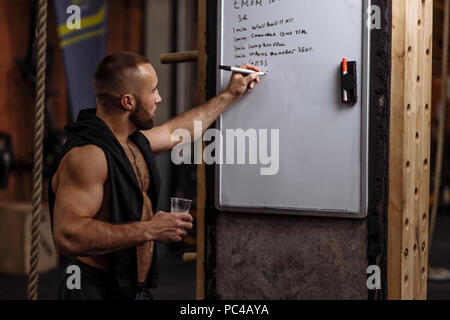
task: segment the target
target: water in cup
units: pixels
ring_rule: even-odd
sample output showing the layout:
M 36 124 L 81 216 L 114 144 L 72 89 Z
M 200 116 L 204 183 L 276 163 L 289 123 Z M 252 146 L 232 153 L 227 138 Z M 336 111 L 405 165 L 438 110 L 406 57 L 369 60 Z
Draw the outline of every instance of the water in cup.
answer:
M 182 213 L 189 213 L 189 211 L 192 200 L 186 199 L 181 198 L 171 197 L 171 212 Z

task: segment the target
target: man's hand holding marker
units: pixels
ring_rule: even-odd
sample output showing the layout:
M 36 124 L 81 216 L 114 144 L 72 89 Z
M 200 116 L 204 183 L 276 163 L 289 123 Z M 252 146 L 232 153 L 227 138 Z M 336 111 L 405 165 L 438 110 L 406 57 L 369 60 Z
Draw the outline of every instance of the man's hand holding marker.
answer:
M 260 69 L 253 65 L 249 64 L 244 64 L 238 68 L 229 66 L 220 65 L 219 69 L 233 72 L 230 83 L 227 89 L 230 93 L 237 97 L 241 97 L 246 91 L 250 91 L 253 89 L 255 81 L 259 84 L 260 76 L 265 76 L 265 73 L 260 71 Z

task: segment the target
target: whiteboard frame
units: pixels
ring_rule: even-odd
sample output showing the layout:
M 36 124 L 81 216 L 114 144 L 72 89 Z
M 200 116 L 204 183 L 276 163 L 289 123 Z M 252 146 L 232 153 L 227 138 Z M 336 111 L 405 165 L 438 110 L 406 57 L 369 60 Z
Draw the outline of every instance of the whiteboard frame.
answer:
M 306 208 L 275 208 L 248 206 L 231 206 L 219 204 L 220 195 L 221 177 L 220 164 L 215 164 L 215 182 L 214 201 L 216 209 L 220 211 L 250 213 L 273 214 L 280 214 L 302 216 L 363 219 L 367 217 L 368 205 L 368 189 L 369 133 L 369 118 L 370 96 L 370 45 L 371 41 L 370 30 L 368 26 L 368 15 L 371 4 L 371 0 L 363 0 L 363 8 L 362 17 L 363 21 L 362 44 L 362 66 L 361 79 L 362 86 L 361 95 L 361 155 L 361 198 L 360 196 L 361 210 L 358 212 L 354 212 L 338 210 L 329 210 Z M 222 64 L 223 59 L 222 50 L 223 10 L 224 0 L 218 0 L 217 13 L 217 65 Z M 221 72 L 216 68 L 216 95 L 221 92 L 220 82 L 221 78 Z M 216 122 L 216 128 L 220 130 L 222 121 L 222 114 Z

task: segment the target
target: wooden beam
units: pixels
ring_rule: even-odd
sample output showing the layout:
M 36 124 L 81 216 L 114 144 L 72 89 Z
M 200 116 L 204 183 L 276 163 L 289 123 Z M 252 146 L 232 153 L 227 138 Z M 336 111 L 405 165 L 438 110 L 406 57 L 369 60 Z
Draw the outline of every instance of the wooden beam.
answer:
M 161 54 L 160 57 L 160 61 L 162 64 L 177 63 L 188 62 L 197 61 L 198 59 L 198 51 L 187 51 L 185 52 L 165 53 Z
M 182 258 L 183 262 L 192 262 L 196 261 L 197 257 L 197 253 L 195 252 L 185 252 L 187 253 L 183 253 Z
M 431 54 L 432 36 L 432 16 L 433 4 L 432 0 L 401 0 L 392 2 L 392 45 L 391 90 L 390 143 L 388 234 L 388 299 L 426 299 L 426 282 L 428 246 L 428 223 L 430 136 L 430 123 L 432 64 Z
M 427 299 L 427 293 L 428 253 L 429 241 L 428 243 L 429 229 L 429 205 L 430 171 L 431 119 L 432 81 L 432 64 L 433 22 L 433 0 L 420 1 L 419 18 L 417 25 L 419 30 L 419 44 L 418 77 L 417 81 L 419 90 L 417 91 L 419 106 L 417 121 L 417 130 L 420 135 L 416 142 L 420 147 L 416 153 L 416 179 L 419 190 L 418 201 L 416 212 L 415 247 L 415 279 L 414 286 L 415 290 L 414 295 L 414 299 Z
M 205 299 L 205 290 L 204 286 L 205 276 L 204 266 L 205 256 L 205 222 L 204 224 L 205 214 L 206 184 L 205 169 L 205 165 L 203 162 L 197 166 L 197 214 L 196 218 L 197 222 L 197 241 L 196 284 L 196 299 L 201 300 Z M 197 3 L 198 8 L 197 41 L 198 53 L 196 93 L 197 105 L 206 102 L 206 74 L 207 64 L 206 41 L 206 29 L 207 17 L 206 19 L 207 5 L 206 0 L 198 0 Z M 205 146 L 203 141 L 202 146 L 202 153 Z M 202 154 L 199 159 L 203 159 Z

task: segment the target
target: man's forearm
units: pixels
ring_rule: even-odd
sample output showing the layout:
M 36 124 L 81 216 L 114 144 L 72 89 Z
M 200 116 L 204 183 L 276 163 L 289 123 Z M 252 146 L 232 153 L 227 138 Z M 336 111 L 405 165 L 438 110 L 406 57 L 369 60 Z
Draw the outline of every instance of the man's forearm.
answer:
M 224 91 L 219 95 L 209 100 L 205 103 L 187 111 L 176 117 L 168 121 L 166 124 L 171 134 L 175 129 L 184 129 L 188 130 L 191 136 L 194 137 L 194 121 L 201 121 L 202 129 L 201 134 L 218 118 L 220 114 L 224 112 L 237 98 L 226 91 Z
M 86 218 L 86 220 L 75 224 L 75 227 L 68 229 L 62 231 L 60 236 L 55 238 L 55 243 L 58 249 L 62 254 L 84 256 L 93 256 L 105 254 L 114 251 L 125 249 L 153 239 L 150 232 L 149 221 L 141 221 L 125 224 L 114 224 L 90 218 Z

